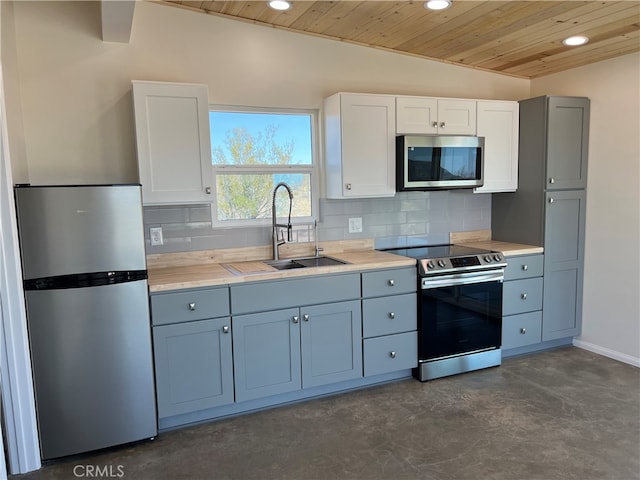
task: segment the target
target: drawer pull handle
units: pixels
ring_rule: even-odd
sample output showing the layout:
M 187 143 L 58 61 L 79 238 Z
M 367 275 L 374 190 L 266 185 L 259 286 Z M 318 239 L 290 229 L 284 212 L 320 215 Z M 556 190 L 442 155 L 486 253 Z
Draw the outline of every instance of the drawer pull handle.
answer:
M 526 328 L 521 328 L 520 330 L 520 334 L 526 334 Z
M 346 185 L 346 189 L 348 190 L 352 190 L 352 185 L 351 183 L 347 183 Z
M 292 322 L 295 324 L 299 323 L 299 317 L 297 316 L 293 316 L 292 318 Z
M 224 334 L 228 334 L 230 330 L 228 325 L 227 327 L 226 325 L 224 326 L 223 326 L 222 330 Z
M 521 299 L 524 300 L 528 299 L 527 298 L 527 294 L 526 293 L 522 293 L 521 295 Z
M 390 353 L 390 357 L 392 358 L 396 358 L 396 353 L 395 351 L 391 351 Z
M 522 269 L 523 271 L 527 271 L 528 269 L 528 265 L 524 264 L 523 266 L 522 264 Z
M 303 320 L 307 322 L 308 322 L 310 317 L 309 316 L 308 314 L 304 314 L 303 316 Z
M 394 312 L 390 312 L 388 315 L 390 319 L 395 319 L 395 314 Z
M 195 311 L 196 309 L 196 303 L 194 302 L 188 304 L 188 309 L 191 311 Z
M 395 281 L 393 279 L 389 279 L 391 280 L 388 280 L 388 284 L 389 286 L 393 286 L 395 285 Z

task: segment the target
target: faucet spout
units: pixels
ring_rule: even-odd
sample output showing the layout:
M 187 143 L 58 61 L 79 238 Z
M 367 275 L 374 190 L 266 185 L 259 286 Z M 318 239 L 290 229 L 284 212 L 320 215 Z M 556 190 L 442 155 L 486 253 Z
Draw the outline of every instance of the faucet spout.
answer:
M 285 227 L 287 230 L 287 241 L 292 242 L 292 234 L 291 217 L 293 194 L 289 185 L 284 182 L 280 182 L 274 188 L 272 196 L 272 234 L 273 256 L 273 260 L 279 260 L 279 254 L 278 249 L 279 245 L 286 243 L 283 236 L 282 242 L 279 240 L 277 231 L 278 227 Z M 283 187 L 287 190 L 289 198 L 289 206 L 288 221 L 286 225 L 277 223 L 276 200 L 276 196 L 277 192 L 280 187 Z

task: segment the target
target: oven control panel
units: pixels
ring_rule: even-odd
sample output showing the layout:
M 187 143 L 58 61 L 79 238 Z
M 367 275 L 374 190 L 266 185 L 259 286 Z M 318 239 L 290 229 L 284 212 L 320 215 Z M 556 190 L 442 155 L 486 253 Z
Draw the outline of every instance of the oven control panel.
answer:
M 461 272 L 486 269 L 503 268 L 508 264 L 501 253 L 487 252 L 489 253 L 475 255 L 452 257 L 448 258 L 422 259 L 418 261 L 421 275 L 426 275 Z

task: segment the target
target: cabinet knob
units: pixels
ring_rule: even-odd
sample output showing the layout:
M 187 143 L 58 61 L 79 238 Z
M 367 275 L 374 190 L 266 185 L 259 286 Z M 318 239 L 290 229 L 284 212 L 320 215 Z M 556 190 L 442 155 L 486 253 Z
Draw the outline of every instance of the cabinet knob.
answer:
M 439 126 L 440 128 L 444 128 L 445 126 L 445 122 L 441 122 Z
M 528 299 L 527 298 L 527 294 L 526 293 L 522 293 L 521 295 L 521 299 L 524 300 Z
M 390 357 L 392 358 L 396 358 L 396 353 L 395 351 L 391 351 L 390 353 Z
M 528 269 L 528 265 L 524 264 L 523 266 L 522 264 L 522 269 L 523 271 L 527 271 Z
M 346 189 L 348 190 L 352 190 L 352 185 L 351 183 L 347 183 L 346 185 Z
M 229 326 L 225 326 L 227 325 L 223 326 L 222 331 L 224 334 L 228 334 L 230 330 Z
M 395 285 L 395 281 L 393 279 L 389 279 L 388 281 L 388 285 L 390 286 L 394 286 Z
M 195 311 L 196 309 L 196 303 L 194 302 L 188 304 L 188 309 L 191 311 Z
M 438 124 L 437 121 L 433 121 L 432 123 L 432 127 L 437 128 Z
M 297 316 L 293 316 L 292 318 L 292 322 L 295 324 L 299 323 L 299 317 Z
M 390 319 L 395 319 L 395 314 L 394 312 L 390 312 L 388 315 Z
M 524 327 L 520 329 L 520 334 L 526 334 L 526 327 L 525 329 Z
M 552 203 L 554 203 L 554 199 L 551 197 L 550 199 L 549 197 L 549 201 L 550 205 Z
M 212 192 L 212 191 L 211 187 L 206 187 L 205 189 L 205 193 L 207 194 L 211 194 Z
M 549 182 L 550 184 L 554 184 L 555 182 L 555 178 L 551 177 L 550 179 L 549 177 Z
M 309 316 L 308 314 L 304 314 L 303 316 L 303 320 L 307 322 L 308 322 L 310 317 Z

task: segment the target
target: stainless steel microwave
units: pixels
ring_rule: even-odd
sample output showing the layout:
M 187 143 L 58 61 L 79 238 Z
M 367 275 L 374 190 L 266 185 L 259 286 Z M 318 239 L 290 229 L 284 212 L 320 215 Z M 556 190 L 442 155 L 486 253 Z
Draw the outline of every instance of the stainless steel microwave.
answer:
M 397 191 L 450 189 L 479 187 L 483 185 L 484 157 L 484 137 L 466 136 L 429 136 L 405 135 L 396 137 Z

